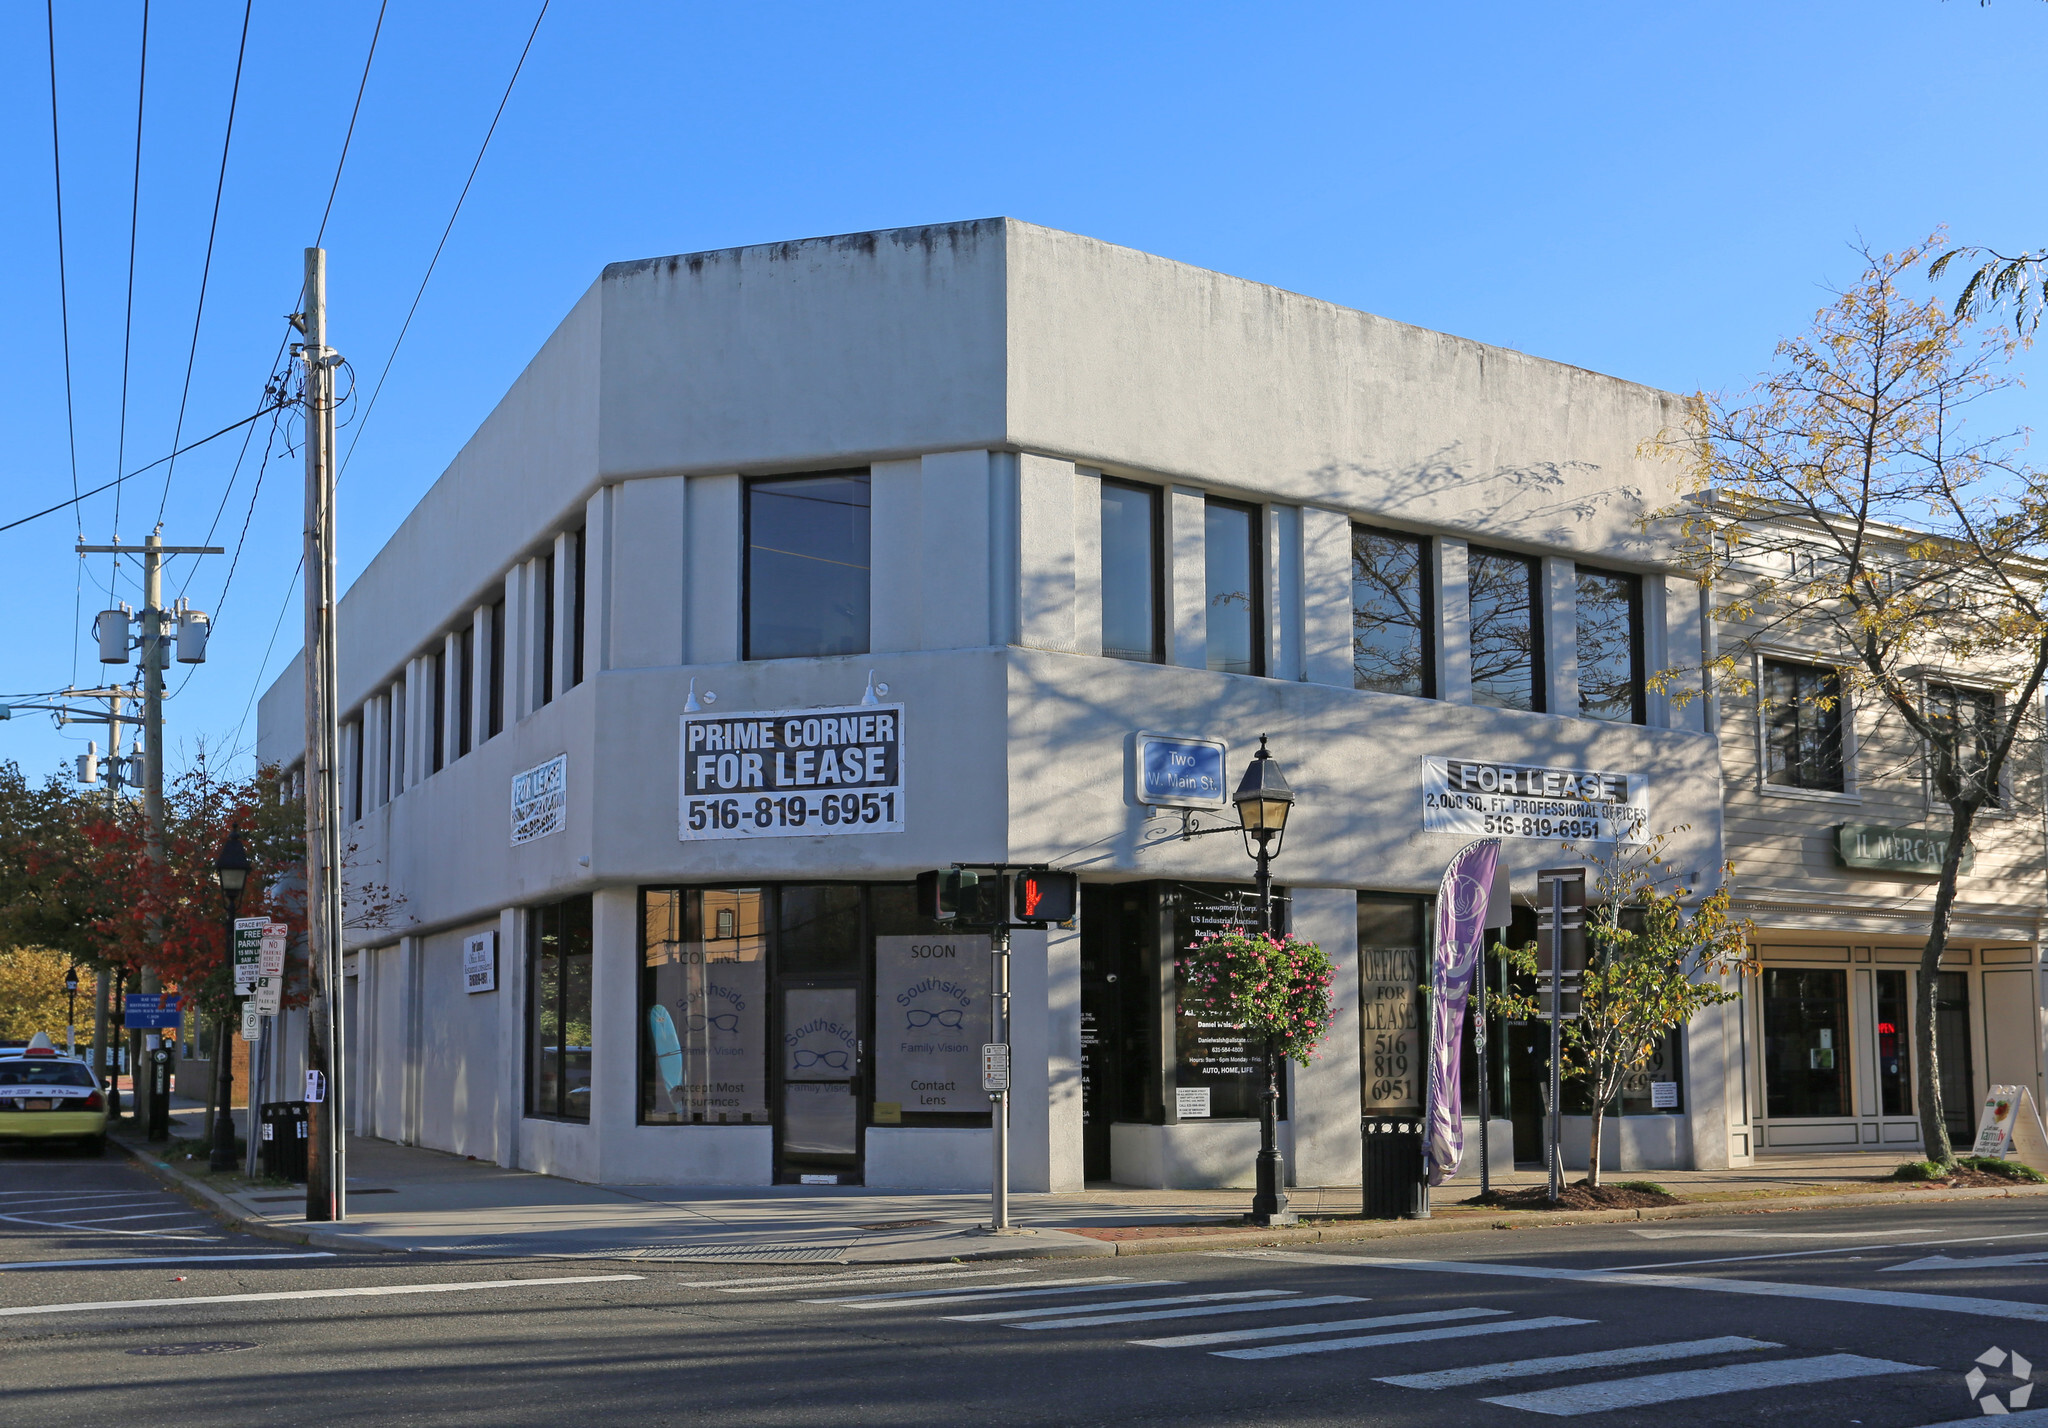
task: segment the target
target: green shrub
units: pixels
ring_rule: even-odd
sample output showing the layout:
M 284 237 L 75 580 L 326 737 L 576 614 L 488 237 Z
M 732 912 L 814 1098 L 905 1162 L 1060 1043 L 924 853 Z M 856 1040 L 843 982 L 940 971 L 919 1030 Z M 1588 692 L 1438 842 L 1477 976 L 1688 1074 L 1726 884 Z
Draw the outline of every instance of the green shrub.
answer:
M 2011 1179 L 2035 1183 L 2048 1182 L 2048 1177 L 2021 1163 L 1990 1157 L 1963 1157 L 1958 1159 L 1957 1164 L 1966 1168 Z
M 1672 1193 L 1664 1186 L 1656 1182 L 1645 1180 L 1618 1181 L 1618 1188 L 1646 1194 L 1668 1196 Z
M 1925 1160 L 1907 1162 L 1898 1166 L 1892 1174 L 1892 1178 L 1902 1181 L 1931 1181 L 1945 1179 L 1949 1173 L 1946 1167 L 1939 1163 Z

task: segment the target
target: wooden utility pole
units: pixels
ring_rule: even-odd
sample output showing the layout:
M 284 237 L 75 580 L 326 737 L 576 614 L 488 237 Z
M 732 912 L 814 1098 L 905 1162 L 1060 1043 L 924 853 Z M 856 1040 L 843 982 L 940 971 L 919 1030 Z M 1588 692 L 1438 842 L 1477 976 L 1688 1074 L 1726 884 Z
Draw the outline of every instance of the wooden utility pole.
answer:
M 302 664 L 305 701 L 304 801 L 306 812 L 306 902 L 310 983 L 306 1100 L 308 1117 L 307 1219 L 314 1222 L 346 1219 L 345 1069 L 343 1064 L 342 925 L 340 875 L 337 684 L 335 625 L 336 596 L 333 369 L 340 359 L 327 345 L 324 249 L 305 249 L 303 333 L 305 488 L 304 562 L 305 636 Z

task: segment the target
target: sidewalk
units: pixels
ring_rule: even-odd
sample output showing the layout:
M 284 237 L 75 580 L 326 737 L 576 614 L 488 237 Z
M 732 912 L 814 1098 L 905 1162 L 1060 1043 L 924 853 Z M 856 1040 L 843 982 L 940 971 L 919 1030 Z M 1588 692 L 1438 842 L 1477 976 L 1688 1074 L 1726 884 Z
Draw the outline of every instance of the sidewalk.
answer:
M 372 1139 L 350 1138 L 348 1220 L 338 1226 L 305 1221 L 303 1189 L 206 1174 L 201 1161 L 166 1156 L 124 1128 L 114 1139 L 139 1162 L 253 1233 L 331 1248 L 675 1261 L 845 1264 L 1020 1257 L 1095 1257 L 1207 1247 L 1385 1238 L 1527 1224 L 1583 1223 L 2036 1193 L 2031 1191 L 1913 1189 L 1888 1180 L 1894 1157 L 1845 1154 L 1769 1157 L 1736 1171 L 1613 1172 L 1609 1181 L 1651 1177 L 1688 1203 L 1671 1208 L 1560 1213 L 1497 1210 L 1456 1204 L 1478 1190 L 1475 1176 L 1434 1191 L 1430 1221 L 1364 1221 L 1355 1186 L 1290 1189 L 1290 1207 L 1307 1223 L 1291 1230 L 1254 1230 L 1241 1224 L 1249 1191 L 1164 1191 L 1093 1185 L 1081 1193 L 1011 1195 L 1012 1222 L 1030 1233 L 998 1237 L 976 1230 L 988 1221 L 988 1195 L 789 1186 L 736 1189 L 589 1185 Z M 202 1112 L 182 1105 L 173 1109 L 182 1143 L 197 1136 Z M 1538 1171 L 1495 1177 L 1501 1187 L 1543 1183 Z

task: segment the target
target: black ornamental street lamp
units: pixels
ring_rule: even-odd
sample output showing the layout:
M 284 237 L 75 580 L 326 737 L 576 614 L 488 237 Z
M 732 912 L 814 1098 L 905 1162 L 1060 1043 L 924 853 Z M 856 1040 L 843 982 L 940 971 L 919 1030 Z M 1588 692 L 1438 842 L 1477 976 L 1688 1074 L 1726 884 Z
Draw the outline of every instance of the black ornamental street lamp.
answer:
M 223 1012 L 216 1050 L 216 1108 L 209 1168 L 216 1172 L 235 1168 L 234 1125 L 231 1108 L 232 1088 L 232 1012 Z M 249 876 L 250 862 L 237 830 L 232 828 L 216 859 L 214 872 L 226 906 L 225 932 L 230 976 L 233 971 L 233 926 L 238 905 Z
M 1278 764 L 1268 752 L 1264 735 L 1233 796 L 1247 853 L 1256 859 L 1256 885 L 1261 933 L 1273 934 L 1270 860 L 1279 853 L 1294 796 Z M 1293 1224 L 1297 1218 L 1287 1210 L 1282 1159 L 1277 1146 L 1278 1059 L 1269 1045 L 1265 1053 L 1266 1086 L 1261 1108 L 1261 1145 L 1256 1164 L 1256 1187 L 1250 1222 L 1260 1226 Z

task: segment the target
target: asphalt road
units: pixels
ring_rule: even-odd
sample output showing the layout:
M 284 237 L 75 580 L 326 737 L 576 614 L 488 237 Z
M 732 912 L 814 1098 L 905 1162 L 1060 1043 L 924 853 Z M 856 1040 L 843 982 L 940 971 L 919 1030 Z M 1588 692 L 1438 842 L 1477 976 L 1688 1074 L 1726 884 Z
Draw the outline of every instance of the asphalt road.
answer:
M 2022 1423 L 2048 1421 L 2013 1400 L 2015 1351 L 2048 1382 L 2048 1200 L 2020 1199 L 1448 1235 L 1302 1251 L 1221 1252 L 1079 1261 L 854 1269 L 427 1256 L 329 1255 L 228 1233 L 127 1164 L 0 1152 L 0 1422 L 10 1425 L 343 1423 L 530 1424 L 932 1424 L 1529 1425 L 1572 1416 L 1606 1428 L 1743 1421 L 1901 1428 L 1979 1419 L 1991 1394 Z

